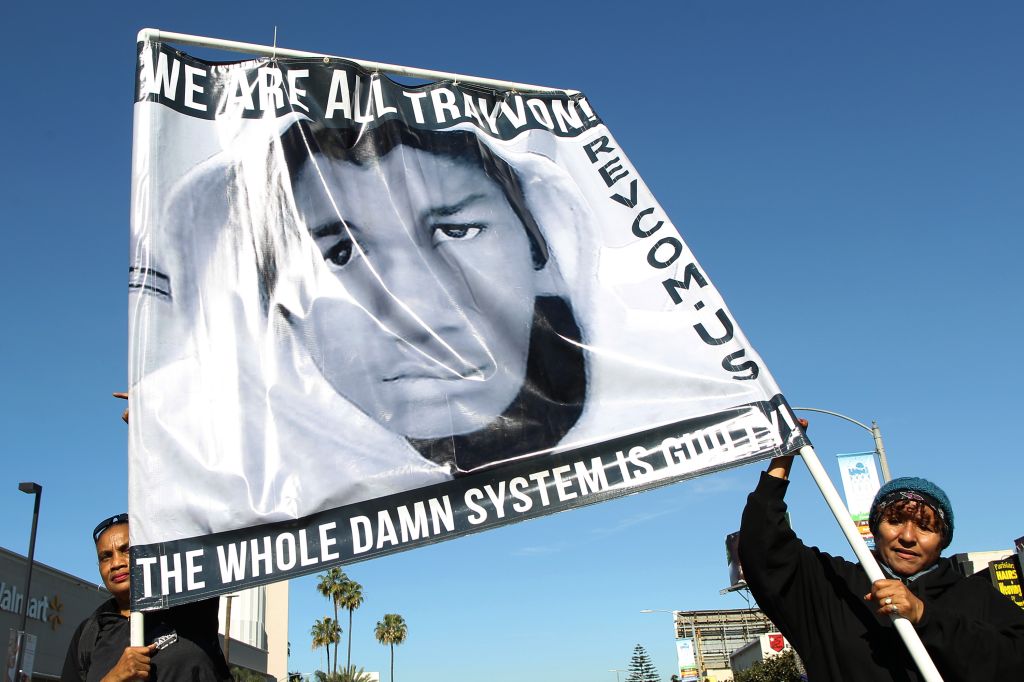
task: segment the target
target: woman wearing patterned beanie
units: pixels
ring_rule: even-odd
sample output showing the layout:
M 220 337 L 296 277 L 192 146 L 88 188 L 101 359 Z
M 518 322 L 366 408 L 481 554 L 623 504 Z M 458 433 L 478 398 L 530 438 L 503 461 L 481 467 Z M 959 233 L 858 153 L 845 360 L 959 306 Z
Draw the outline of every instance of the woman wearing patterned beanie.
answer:
M 879 564 L 888 578 L 871 583 L 861 566 L 805 545 L 788 526 L 784 499 L 793 457 L 774 458 L 749 499 L 742 518 L 739 552 L 746 580 L 760 607 L 790 641 L 803 660 L 810 680 L 849 681 L 920 680 L 920 674 L 892 624 L 892 617 L 904 617 L 912 623 L 945 681 L 1019 679 L 1024 666 L 1024 611 L 996 591 L 986 573 L 964 578 L 950 559 L 939 556 L 953 539 L 954 513 L 947 495 L 935 484 L 920 478 L 895 478 L 880 489 L 872 505 L 869 518 Z

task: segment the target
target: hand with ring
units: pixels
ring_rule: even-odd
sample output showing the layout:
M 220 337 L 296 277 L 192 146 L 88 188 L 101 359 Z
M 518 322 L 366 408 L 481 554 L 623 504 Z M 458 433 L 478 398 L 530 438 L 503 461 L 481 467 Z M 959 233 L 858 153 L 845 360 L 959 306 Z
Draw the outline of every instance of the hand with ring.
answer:
M 924 610 L 924 603 L 919 599 L 899 580 L 880 580 L 873 583 L 871 592 L 864 597 L 866 601 L 875 601 L 879 605 L 875 612 L 880 616 L 904 617 L 914 624 L 918 624 L 923 616 Z

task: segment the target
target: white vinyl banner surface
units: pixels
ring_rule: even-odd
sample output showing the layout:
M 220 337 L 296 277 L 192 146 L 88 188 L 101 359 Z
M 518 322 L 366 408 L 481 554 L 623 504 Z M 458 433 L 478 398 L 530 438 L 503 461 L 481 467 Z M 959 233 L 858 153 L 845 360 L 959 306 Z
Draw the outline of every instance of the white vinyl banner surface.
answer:
M 498 91 L 450 81 L 409 88 L 342 59 L 261 59 L 229 64 L 205 62 L 158 43 L 140 43 L 135 111 L 130 282 L 130 495 L 133 608 L 146 610 L 299 575 L 601 500 L 782 453 L 807 443 L 778 388 L 707 276 L 585 96 Z

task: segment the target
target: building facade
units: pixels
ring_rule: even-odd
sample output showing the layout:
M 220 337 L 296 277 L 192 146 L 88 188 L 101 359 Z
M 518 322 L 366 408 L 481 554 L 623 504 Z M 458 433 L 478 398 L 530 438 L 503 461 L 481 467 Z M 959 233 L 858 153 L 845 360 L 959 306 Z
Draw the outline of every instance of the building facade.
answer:
M 27 632 L 37 637 L 32 677 L 41 680 L 54 680 L 59 678 L 71 637 L 78 625 L 93 612 L 96 607 L 111 596 L 102 586 L 36 562 L 33 569 L 30 593 L 25 596 L 24 591 L 28 560 L 21 555 L 0 547 L 0 631 L 5 640 L 20 628 L 22 608 L 27 598 L 28 606 Z
M 720 682 L 731 680 L 730 654 L 762 635 L 778 630 L 759 608 L 747 609 L 675 611 L 676 639 L 690 638 L 694 639 L 697 668 L 702 679 L 714 679 Z
M 284 581 L 223 596 L 220 600 L 220 637 L 230 665 L 239 667 L 264 676 L 269 680 L 287 681 L 288 582 Z

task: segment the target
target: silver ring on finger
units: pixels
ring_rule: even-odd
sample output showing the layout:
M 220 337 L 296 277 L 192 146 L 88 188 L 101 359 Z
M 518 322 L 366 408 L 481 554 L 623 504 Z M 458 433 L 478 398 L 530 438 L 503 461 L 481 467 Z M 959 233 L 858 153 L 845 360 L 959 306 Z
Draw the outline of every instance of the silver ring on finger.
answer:
M 884 600 L 885 605 L 891 605 L 892 603 L 892 598 L 890 597 L 886 597 Z
M 890 604 L 890 609 L 893 614 L 898 614 L 899 612 L 899 607 L 894 604 Z

